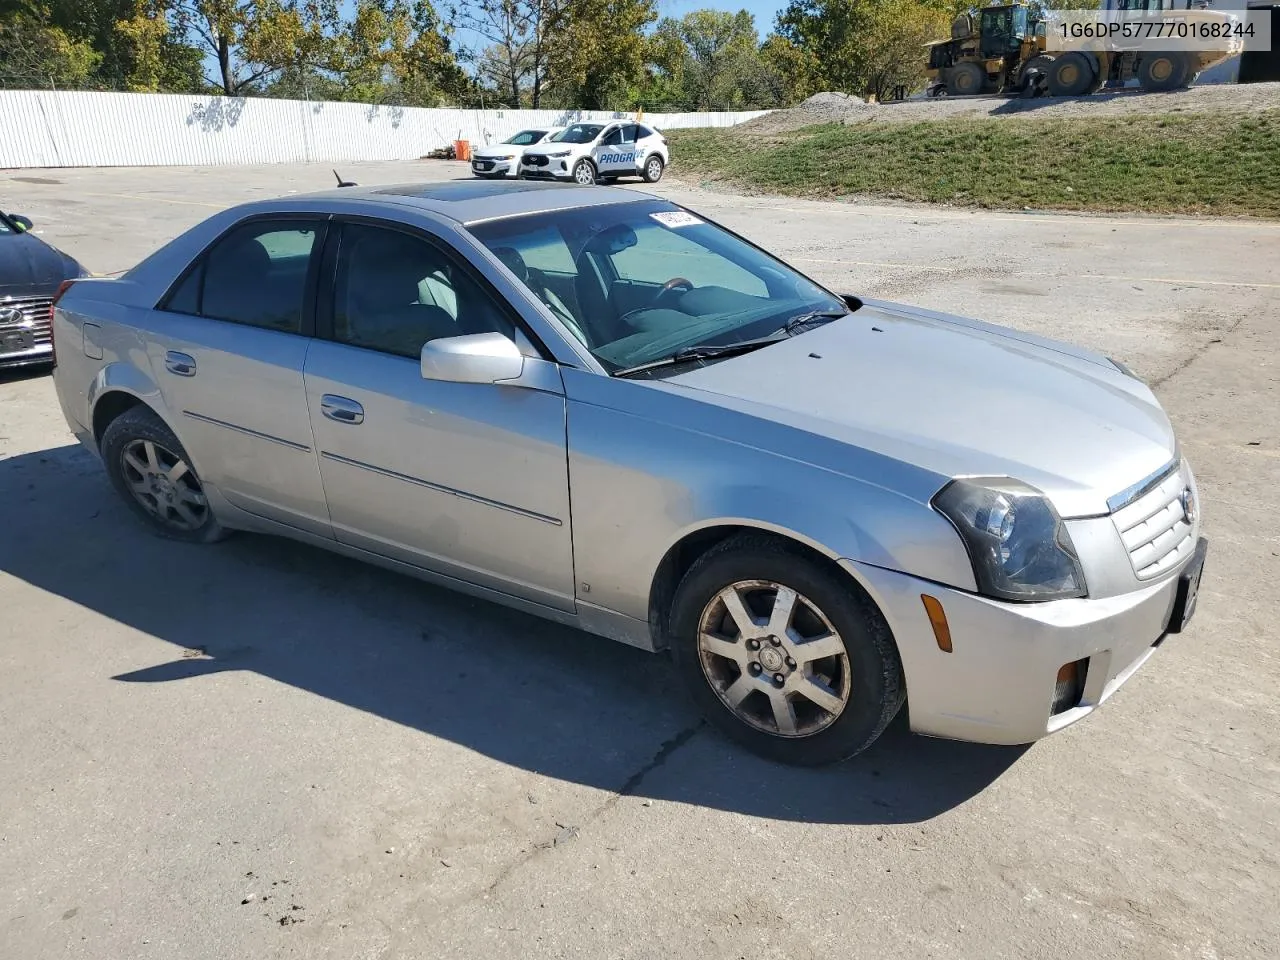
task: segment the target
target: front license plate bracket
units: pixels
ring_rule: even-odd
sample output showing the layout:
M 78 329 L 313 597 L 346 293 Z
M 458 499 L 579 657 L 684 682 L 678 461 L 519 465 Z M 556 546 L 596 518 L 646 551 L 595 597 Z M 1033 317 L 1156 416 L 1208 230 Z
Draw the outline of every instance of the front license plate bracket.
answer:
M 1182 632 L 1190 622 L 1195 612 L 1208 544 L 1207 538 L 1200 538 L 1196 546 L 1192 560 L 1179 577 L 1177 588 L 1166 633 L 1173 634 Z

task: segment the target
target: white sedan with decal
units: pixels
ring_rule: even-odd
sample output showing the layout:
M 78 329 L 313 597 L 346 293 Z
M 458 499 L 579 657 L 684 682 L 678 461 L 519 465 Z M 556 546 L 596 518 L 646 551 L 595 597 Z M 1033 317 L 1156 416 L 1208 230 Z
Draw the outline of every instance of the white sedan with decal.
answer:
M 638 176 L 650 183 L 657 182 L 662 176 L 669 159 L 668 143 L 660 133 L 644 124 L 633 121 L 614 121 L 605 123 L 576 122 L 540 144 L 525 149 L 519 169 L 521 178 L 571 181 L 586 185 L 602 181 L 608 182 L 623 176 Z

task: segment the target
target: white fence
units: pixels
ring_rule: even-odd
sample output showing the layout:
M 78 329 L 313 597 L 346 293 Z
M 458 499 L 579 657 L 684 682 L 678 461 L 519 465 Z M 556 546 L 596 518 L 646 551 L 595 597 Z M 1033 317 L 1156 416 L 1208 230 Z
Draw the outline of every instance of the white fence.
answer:
M 328 162 L 415 159 L 459 139 L 478 144 L 500 140 L 524 127 L 565 124 L 580 119 L 607 120 L 631 114 L 586 111 L 425 109 L 349 103 L 176 95 L 80 92 L 0 91 L 0 168 L 102 166 L 195 165 L 322 161 Z M 644 120 L 660 129 L 730 126 L 761 115 L 762 111 L 729 113 L 644 114 Z

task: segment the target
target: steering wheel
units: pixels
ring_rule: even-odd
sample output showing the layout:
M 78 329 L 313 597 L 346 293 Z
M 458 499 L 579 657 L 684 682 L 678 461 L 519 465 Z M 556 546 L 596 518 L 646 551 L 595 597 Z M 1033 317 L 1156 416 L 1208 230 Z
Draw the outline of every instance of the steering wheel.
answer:
M 649 308 L 654 308 L 666 299 L 674 295 L 676 291 L 685 292 L 691 291 L 695 287 L 688 279 L 681 277 L 675 277 L 666 282 L 650 303 Z
M 677 292 L 684 293 L 694 289 L 692 282 L 683 277 L 675 277 L 666 282 L 647 305 L 628 311 L 619 318 L 620 322 L 625 322 L 632 316 L 645 310 L 654 309 L 660 306 L 667 300 L 672 298 Z

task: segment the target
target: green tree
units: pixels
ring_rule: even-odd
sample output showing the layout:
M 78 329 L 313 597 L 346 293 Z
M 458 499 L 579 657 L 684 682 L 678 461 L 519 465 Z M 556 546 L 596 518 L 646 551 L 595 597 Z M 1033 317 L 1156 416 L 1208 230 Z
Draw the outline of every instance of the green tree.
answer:
M 657 19 L 656 0 L 563 0 L 563 13 L 548 37 L 548 83 L 559 106 L 583 109 L 608 109 L 625 103 L 645 77 L 646 56 L 650 48 L 643 29 Z
M 551 42 L 549 38 L 557 31 L 566 28 L 569 4 L 566 0 L 464 0 L 448 9 L 449 22 L 478 34 L 489 44 L 475 61 L 477 77 L 508 105 L 516 109 L 526 102 L 533 108 L 539 108 L 549 78 Z
M 183 42 L 168 20 L 166 0 L 131 0 L 120 13 L 125 15 L 113 23 L 108 47 L 104 52 L 104 62 L 99 71 L 102 79 L 111 86 L 135 92 L 201 92 L 204 88 L 202 56 L 199 50 Z
M 330 66 L 342 86 L 343 99 L 427 106 L 435 106 L 454 101 L 465 95 L 470 82 L 457 63 L 443 24 L 429 0 L 361 0 L 352 19 L 340 35 L 330 53 Z
M 228 96 L 250 93 L 286 72 L 333 66 L 333 44 L 341 22 L 337 0 L 174 0 L 168 16 L 176 31 L 188 41 L 214 57 L 218 74 L 210 80 Z
M 882 96 L 898 84 L 913 86 L 924 72 L 924 43 L 947 36 L 950 4 L 943 0 L 794 0 L 778 17 L 777 34 L 790 48 L 778 43 L 771 54 L 789 66 L 797 93 L 819 89 L 838 90 L 858 95 L 871 94 Z
M 809 50 L 777 32 L 769 36 L 761 46 L 760 57 L 773 79 L 775 97 L 780 104 L 794 104 L 823 89 L 824 84 L 822 67 L 817 57 Z
M 776 101 L 777 84 L 769 65 L 762 60 L 753 16 L 745 10 L 734 13 L 705 9 L 692 12 L 679 19 L 665 18 L 658 24 L 650 41 L 650 58 L 659 77 L 670 78 L 681 91 L 684 109 L 733 109 L 751 105 L 773 105 Z
M 75 37 L 52 21 L 51 12 L 46 5 L 34 3 L 7 3 L 0 17 L 0 86 L 11 88 L 79 88 L 86 84 L 101 64 L 102 56 L 89 42 Z

